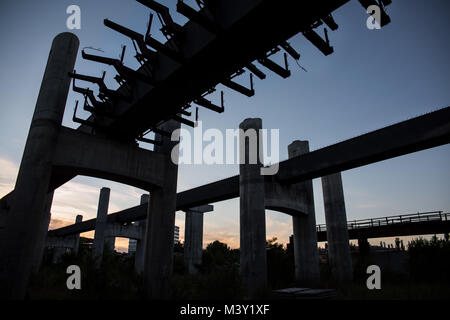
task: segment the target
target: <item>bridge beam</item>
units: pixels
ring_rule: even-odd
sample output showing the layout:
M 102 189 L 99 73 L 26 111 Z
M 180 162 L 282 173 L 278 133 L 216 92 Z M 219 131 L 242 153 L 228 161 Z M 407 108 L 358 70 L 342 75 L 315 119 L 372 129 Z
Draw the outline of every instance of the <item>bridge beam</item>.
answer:
M 13 199 L 4 230 L 1 234 L 0 245 L 0 285 L 3 289 L 1 294 L 9 298 L 24 299 L 29 277 L 35 263 L 35 252 L 41 250 L 43 237 L 40 233 L 45 232 L 44 223 L 47 219 L 45 211 L 52 168 L 51 164 L 64 112 L 70 81 L 68 73 L 73 70 L 79 44 L 78 38 L 73 34 L 66 32 L 58 35 L 54 38 L 50 52 L 27 139 L 15 187 Z
M 310 208 L 308 204 L 308 198 L 306 193 L 300 191 L 296 184 L 283 184 L 277 181 L 271 176 L 265 176 L 264 179 L 265 195 L 265 199 L 264 201 L 266 209 L 280 212 L 294 216 L 302 216 L 309 213 Z
M 341 174 L 341 172 L 322 177 L 322 184 L 324 204 L 328 245 L 328 257 L 333 279 L 338 283 L 343 283 L 350 282 L 353 278 L 353 272 L 349 241 L 345 204 Z
M 185 268 L 189 274 L 196 274 L 198 271 L 197 265 L 201 265 L 202 261 L 203 233 L 203 221 L 204 213 L 212 211 L 214 207 L 211 204 L 202 206 L 191 208 L 185 211 L 185 230 L 184 237 L 185 235 L 184 248 L 184 262 Z
M 265 200 L 264 178 L 261 174 L 261 169 L 263 165 L 259 156 L 262 152 L 262 141 L 259 133 L 262 128 L 262 120 L 258 118 L 253 119 L 246 119 L 240 125 L 240 150 L 244 152 L 244 162 L 239 165 L 240 172 L 239 181 L 240 203 L 240 263 L 241 273 L 245 295 L 251 298 L 259 296 L 266 289 L 267 283 L 266 232 L 264 198 Z M 255 164 L 251 164 L 250 159 L 256 159 Z M 248 138 L 244 137 L 248 134 Z
M 294 248 L 295 274 L 296 281 L 305 286 L 312 287 L 318 286 L 320 281 L 319 260 L 317 238 L 315 212 L 312 179 L 291 185 L 300 199 L 298 202 L 307 207 L 306 214 L 301 214 L 293 215 L 292 220 L 293 226 Z M 292 158 L 309 152 L 309 145 L 308 141 L 297 141 L 292 142 L 288 147 L 288 157 Z

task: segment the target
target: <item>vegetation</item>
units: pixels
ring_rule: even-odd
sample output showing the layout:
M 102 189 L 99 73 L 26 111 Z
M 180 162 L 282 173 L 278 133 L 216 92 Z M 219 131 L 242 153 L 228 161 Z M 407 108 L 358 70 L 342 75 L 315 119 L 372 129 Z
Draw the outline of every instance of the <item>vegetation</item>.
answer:
M 408 244 L 408 248 L 411 277 L 411 281 L 421 282 L 425 281 L 430 282 L 438 282 L 450 285 L 450 241 L 447 233 L 446 238 L 440 240 L 435 236 L 430 240 L 428 240 L 421 238 L 414 240 Z

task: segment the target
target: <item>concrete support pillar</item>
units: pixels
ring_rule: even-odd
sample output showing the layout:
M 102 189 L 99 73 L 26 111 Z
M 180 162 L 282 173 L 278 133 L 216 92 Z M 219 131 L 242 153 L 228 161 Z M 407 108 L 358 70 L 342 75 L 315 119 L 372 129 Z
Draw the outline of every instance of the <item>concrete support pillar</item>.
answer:
M 60 257 L 64 254 L 69 250 L 76 255 L 78 254 L 79 244 L 80 235 L 76 233 L 76 235 L 67 236 L 62 238 L 59 244 L 59 246 L 54 247 L 53 250 L 52 263 L 56 263 L 60 262 Z M 76 218 L 75 223 L 81 223 L 82 221 L 82 215 L 77 215 Z
M 345 204 L 341 174 L 341 172 L 322 177 L 322 184 L 324 203 L 327 233 L 328 251 L 328 257 L 331 269 L 333 279 L 338 283 L 345 283 L 351 281 L 353 278 L 352 261 L 350 251 Z
M 58 35 L 54 38 L 50 52 L 25 147 L 15 187 L 12 204 L 7 220 L 5 231 L 0 240 L 0 287 L 4 288 L 1 294 L 10 298 L 22 299 L 25 295 L 30 273 L 31 273 L 35 259 L 35 252 L 41 248 L 41 242 L 43 238 L 41 234 L 44 230 L 43 221 L 47 220 L 45 209 L 52 169 L 52 160 L 63 116 L 70 83 L 68 72 L 73 71 L 79 44 L 79 40 L 74 34 L 65 32 Z
M 44 254 L 49 224 L 51 219 L 51 209 L 53 198 L 54 192 L 50 192 L 47 196 L 47 199 L 44 211 L 46 217 L 42 221 L 41 229 L 40 234 L 40 238 L 37 242 L 40 246 L 35 252 L 34 262 L 32 269 L 32 273 L 36 274 L 39 270 L 42 263 L 43 256 Z
M 97 261 L 97 266 L 99 267 L 101 263 L 103 255 L 105 244 L 105 233 L 107 225 L 107 216 L 109 203 L 110 193 L 110 189 L 105 187 L 101 189 L 99 199 L 95 231 L 93 247 L 93 254 Z
M 186 270 L 190 274 L 196 274 L 198 271 L 197 265 L 201 265 L 202 261 L 203 235 L 203 219 L 204 213 L 213 210 L 213 206 L 209 205 L 206 205 L 188 209 L 190 210 L 185 211 L 184 254 L 184 262 Z
M 240 125 L 240 154 L 241 162 L 239 167 L 240 173 L 240 263 L 241 273 L 245 295 L 250 298 L 258 296 L 267 287 L 266 231 L 265 216 L 265 196 L 264 177 L 261 173 L 261 169 L 263 165 L 259 156 L 263 154 L 262 149 L 262 142 L 259 133 L 262 128 L 262 120 L 258 118 L 253 119 L 246 119 Z
M 74 245 L 73 252 L 76 257 L 78 255 L 80 239 L 80 234 L 76 234 L 74 237 Z M 83 216 L 81 215 L 77 215 L 76 218 L 75 223 L 81 223 L 83 218 Z
M 295 184 L 296 193 L 305 195 L 305 203 L 308 211 L 304 214 L 298 215 L 293 215 L 293 230 L 294 246 L 295 274 L 296 280 L 302 285 L 312 287 L 319 285 L 320 279 L 319 260 L 318 251 L 314 200 L 312 179 L 299 183 Z M 308 141 L 297 141 L 292 142 L 288 147 L 288 151 L 289 159 L 309 152 L 309 145 Z
M 142 239 L 136 240 L 135 239 L 136 243 L 135 264 L 135 271 L 138 273 L 142 273 L 144 270 L 145 253 L 146 235 L 146 230 L 147 220 L 141 220 L 135 223 L 139 226 L 142 235 Z M 149 202 L 149 194 L 143 194 L 141 197 L 140 204 L 150 203 Z
M 164 173 L 165 177 L 164 185 L 151 191 L 151 196 L 147 218 L 147 235 L 145 253 L 144 285 L 146 297 L 150 299 L 165 299 L 169 298 L 169 284 L 173 269 L 174 228 L 177 196 L 177 183 L 178 165 L 172 161 L 171 154 L 175 160 L 178 161 L 178 147 L 173 149 L 179 143 L 179 139 L 172 141 L 170 137 L 166 137 L 158 134 L 155 139 L 162 142 L 160 146 L 155 146 L 155 151 L 160 153 L 166 156 Z M 180 123 L 170 119 L 159 128 L 170 133 L 180 128 Z

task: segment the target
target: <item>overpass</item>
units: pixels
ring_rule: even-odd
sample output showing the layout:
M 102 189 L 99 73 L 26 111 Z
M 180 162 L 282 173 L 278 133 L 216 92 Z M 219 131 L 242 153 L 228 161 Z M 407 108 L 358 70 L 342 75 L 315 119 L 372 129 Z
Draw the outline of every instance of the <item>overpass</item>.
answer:
M 400 215 L 382 217 L 347 221 L 349 239 L 353 240 L 388 237 L 421 235 L 450 233 L 450 213 L 445 213 L 441 211 L 428 212 Z M 63 237 L 69 235 L 73 235 L 72 231 L 75 224 L 67 227 L 51 230 L 47 233 L 51 237 Z M 318 243 L 327 241 L 326 224 L 320 224 L 316 226 Z M 114 231 L 114 237 L 120 237 L 120 232 Z M 92 239 L 86 238 L 82 238 L 86 241 L 92 241 Z M 87 222 L 94 220 L 94 219 L 86 221 Z

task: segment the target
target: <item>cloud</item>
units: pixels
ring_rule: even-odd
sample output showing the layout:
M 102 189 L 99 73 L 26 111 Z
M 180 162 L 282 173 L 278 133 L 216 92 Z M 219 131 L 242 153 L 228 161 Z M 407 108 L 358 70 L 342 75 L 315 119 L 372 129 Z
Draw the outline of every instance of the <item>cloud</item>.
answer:
M 6 158 L 0 157 L 0 198 L 11 192 L 14 188 L 19 168 L 18 164 Z

